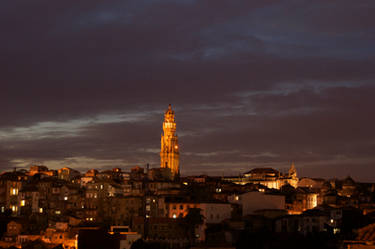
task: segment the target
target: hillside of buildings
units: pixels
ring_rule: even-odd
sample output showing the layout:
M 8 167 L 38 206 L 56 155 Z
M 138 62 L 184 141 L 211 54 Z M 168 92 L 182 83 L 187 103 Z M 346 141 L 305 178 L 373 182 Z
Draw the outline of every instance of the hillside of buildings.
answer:
M 53 171 L 45 166 L 34 165 L 28 169 L 0 173 L 0 248 L 67 248 L 71 249 L 98 248 L 230 248 L 374 248 L 375 235 L 374 231 L 375 215 L 375 184 L 356 182 L 351 178 L 330 180 L 306 178 L 298 178 L 295 166 L 291 165 L 290 170 L 284 174 L 272 168 L 260 168 L 252 169 L 238 177 L 214 177 L 204 176 L 174 177 L 168 168 L 149 168 L 135 167 L 126 172 L 117 167 L 111 170 L 100 171 L 93 169 L 83 174 L 68 167 Z

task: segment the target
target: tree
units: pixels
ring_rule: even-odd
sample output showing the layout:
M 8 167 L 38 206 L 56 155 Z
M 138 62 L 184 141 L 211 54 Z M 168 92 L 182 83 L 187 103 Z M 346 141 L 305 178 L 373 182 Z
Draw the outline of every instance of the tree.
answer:
M 136 240 L 133 244 L 132 244 L 130 249 L 144 249 L 148 248 L 148 245 L 141 239 Z
M 204 218 L 202 214 L 201 213 L 201 209 L 197 208 L 189 208 L 188 214 L 184 217 L 184 222 L 187 228 L 188 237 L 191 245 L 195 243 L 196 233 L 195 231 L 197 227 L 198 226 L 204 223 Z

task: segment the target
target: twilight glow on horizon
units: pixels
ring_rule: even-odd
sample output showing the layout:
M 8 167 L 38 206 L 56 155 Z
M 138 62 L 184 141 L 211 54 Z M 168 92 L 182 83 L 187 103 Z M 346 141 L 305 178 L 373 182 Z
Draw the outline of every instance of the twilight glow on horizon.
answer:
M 285 171 L 294 161 L 299 176 L 330 178 L 351 176 L 358 181 L 375 181 L 375 14 L 374 0 L 293 1 L 161 0 L 116 1 L 95 0 L 35 1 L 5 0 L 0 9 L 0 172 L 16 168 L 28 168 L 30 164 L 42 164 L 53 169 L 67 166 L 83 171 L 93 168 L 108 169 L 119 167 L 127 170 L 137 165 L 144 167 L 148 163 L 153 167 L 160 167 L 160 139 L 164 112 L 170 103 L 175 111 L 180 152 L 180 167 L 182 175 L 202 174 L 215 175 L 237 175 L 256 167 L 270 167 Z

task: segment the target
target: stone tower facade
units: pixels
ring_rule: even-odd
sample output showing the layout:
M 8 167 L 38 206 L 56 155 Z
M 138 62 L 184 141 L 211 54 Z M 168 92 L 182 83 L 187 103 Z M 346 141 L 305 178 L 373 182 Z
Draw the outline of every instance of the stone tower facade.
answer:
M 298 186 L 298 182 L 299 180 L 297 176 L 297 170 L 296 170 L 294 162 L 292 162 L 291 166 L 288 172 L 288 183 L 295 188 L 299 187 Z
M 179 175 L 179 153 L 178 138 L 175 133 L 176 131 L 175 114 L 170 104 L 164 115 L 163 129 L 163 133 L 161 136 L 161 149 L 160 156 L 161 168 L 170 168 L 172 176 L 174 178 Z

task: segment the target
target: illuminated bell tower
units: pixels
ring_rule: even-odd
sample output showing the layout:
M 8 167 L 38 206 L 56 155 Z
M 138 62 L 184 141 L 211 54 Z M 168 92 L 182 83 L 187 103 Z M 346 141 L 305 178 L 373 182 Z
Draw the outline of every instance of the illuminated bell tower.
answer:
M 178 138 L 176 134 L 175 135 L 176 130 L 175 115 L 169 103 L 169 106 L 165 113 L 164 117 L 163 128 L 163 133 L 161 136 L 161 150 L 160 154 L 161 168 L 170 168 L 173 178 L 179 175 L 179 153 Z
M 298 182 L 299 180 L 297 176 L 297 170 L 296 170 L 294 162 L 292 162 L 291 166 L 288 172 L 288 179 L 289 177 L 288 183 L 295 188 L 299 187 L 298 186 Z

